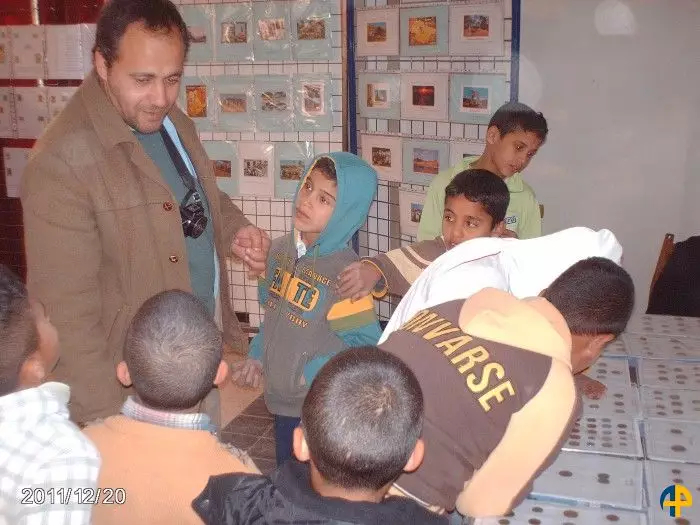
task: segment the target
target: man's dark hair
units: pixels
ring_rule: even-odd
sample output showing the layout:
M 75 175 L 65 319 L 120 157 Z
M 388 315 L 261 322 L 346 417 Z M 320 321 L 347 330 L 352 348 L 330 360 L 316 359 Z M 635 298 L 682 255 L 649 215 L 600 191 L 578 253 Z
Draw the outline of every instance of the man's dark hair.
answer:
M 104 5 L 97 22 L 95 42 L 92 52 L 99 51 L 105 59 L 108 68 L 118 59 L 119 44 L 128 27 L 134 23 L 142 23 L 147 30 L 166 34 L 173 30 L 179 31 L 182 37 L 186 57 L 190 43 L 190 36 L 186 25 L 176 6 L 169 0 L 111 0 Z
M 179 410 L 191 408 L 204 399 L 211 389 L 222 357 L 222 336 L 207 309 L 201 301 L 189 293 L 177 289 L 159 293 L 146 301 L 138 310 L 127 332 L 124 350 L 124 359 L 128 367 L 133 385 L 142 402 L 156 410 Z
M 471 202 L 479 203 L 492 218 L 492 228 L 505 219 L 507 209 L 509 204 L 510 194 L 506 184 L 502 179 L 490 171 L 482 169 L 468 169 L 457 174 L 448 185 L 445 192 L 446 198 L 462 195 Z
M 3 265 L 0 265 L 0 339 L 2 346 L 0 353 L 0 397 L 15 391 L 18 387 L 20 370 L 23 364 L 31 354 L 37 350 L 39 342 L 36 320 L 32 312 L 27 289 L 17 275 Z
M 305 399 L 302 410 L 302 423 L 312 461 L 325 480 L 334 485 L 348 489 L 361 489 L 378 490 L 397 478 L 404 468 L 414 449 L 422 428 L 423 400 L 421 388 L 414 374 L 400 359 L 373 346 L 349 349 L 332 358 L 321 370 L 314 380 Z
M 631 316 L 634 304 L 634 285 L 631 277 L 625 269 L 608 259 L 600 257 L 593 257 L 575 263 L 558 277 L 541 295 L 556 307 L 565 319 L 572 334 L 587 335 L 612 334 L 616 336 L 623 332 Z
M 317 169 L 321 171 L 328 179 L 337 182 L 337 178 L 334 161 L 329 157 L 322 156 L 317 159 L 313 165 L 313 169 Z
M 512 132 L 520 131 L 533 133 L 543 142 L 545 141 L 548 133 L 547 121 L 541 112 L 537 112 L 528 106 L 518 102 L 508 102 L 496 110 L 491 118 L 488 127 L 495 126 L 502 137 Z

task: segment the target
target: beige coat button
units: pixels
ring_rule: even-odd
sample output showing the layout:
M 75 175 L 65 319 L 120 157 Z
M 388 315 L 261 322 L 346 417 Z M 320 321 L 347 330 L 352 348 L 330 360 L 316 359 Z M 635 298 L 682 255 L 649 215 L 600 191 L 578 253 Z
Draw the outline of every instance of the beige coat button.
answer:
M 171 255 L 169 258 L 170 262 L 175 263 L 177 263 L 179 260 L 178 256 L 174 255 Z
M 172 202 L 166 201 L 168 202 L 163 203 L 163 209 L 166 211 L 172 211 L 174 206 Z

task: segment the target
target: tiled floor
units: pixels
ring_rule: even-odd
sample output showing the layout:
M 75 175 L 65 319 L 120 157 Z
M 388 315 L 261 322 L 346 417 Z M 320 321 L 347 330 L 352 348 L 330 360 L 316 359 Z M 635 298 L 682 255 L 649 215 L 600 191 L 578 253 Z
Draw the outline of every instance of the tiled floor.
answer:
M 264 475 L 275 469 L 275 444 L 273 430 L 273 417 L 267 410 L 262 395 L 248 406 L 245 410 L 221 430 L 221 440 L 247 452 Z

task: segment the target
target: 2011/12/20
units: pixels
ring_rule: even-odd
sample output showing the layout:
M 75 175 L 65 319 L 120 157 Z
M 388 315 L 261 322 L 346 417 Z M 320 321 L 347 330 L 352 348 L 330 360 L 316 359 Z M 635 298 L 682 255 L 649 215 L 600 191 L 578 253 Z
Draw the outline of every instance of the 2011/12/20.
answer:
M 100 504 L 109 505 L 111 504 L 122 505 L 126 503 L 126 491 L 122 488 L 62 488 L 56 489 L 52 488 L 48 489 L 38 488 L 23 488 L 21 491 L 22 498 L 20 504 L 33 505 L 55 504 L 66 505 L 73 502 L 79 505 L 93 505 Z

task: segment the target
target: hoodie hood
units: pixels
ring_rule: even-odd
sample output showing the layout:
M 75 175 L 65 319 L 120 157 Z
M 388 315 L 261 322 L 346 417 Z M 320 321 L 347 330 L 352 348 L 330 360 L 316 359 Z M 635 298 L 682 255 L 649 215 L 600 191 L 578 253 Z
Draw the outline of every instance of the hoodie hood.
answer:
M 366 221 L 370 206 L 375 196 L 377 188 L 377 172 L 367 163 L 356 155 L 345 152 L 334 152 L 316 156 L 302 177 L 295 194 L 295 207 L 299 192 L 303 186 L 306 178 L 320 158 L 325 157 L 331 159 L 335 166 L 337 183 L 336 205 L 333 213 L 327 225 L 314 244 L 307 247 L 308 251 L 316 249 L 319 256 L 323 256 L 346 247 L 352 237 Z

